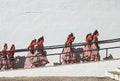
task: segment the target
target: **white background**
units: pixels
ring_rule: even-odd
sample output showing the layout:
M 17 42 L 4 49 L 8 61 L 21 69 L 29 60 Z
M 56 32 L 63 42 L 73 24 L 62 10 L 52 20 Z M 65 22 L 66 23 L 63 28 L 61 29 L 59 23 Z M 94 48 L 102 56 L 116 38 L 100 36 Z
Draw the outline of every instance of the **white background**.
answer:
M 0 0 L 0 49 L 2 49 L 5 42 L 8 43 L 10 49 L 10 47 L 13 42 L 16 46 L 16 49 L 25 48 L 26 48 L 33 39 L 36 38 L 36 39 L 43 35 L 45 38 L 44 46 L 63 44 L 66 40 L 67 35 L 71 32 L 73 32 L 76 38 L 74 42 L 76 43 L 85 41 L 85 37 L 88 33 L 92 32 L 96 29 L 98 29 L 99 33 L 100 33 L 99 40 L 109 39 L 118 38 L 120 37 L 120 0 Z M 106 45 L 107 47 L 110 46 L 119 46 L 119 43 L 114 44 Z M 51 58 L 48 60 L 53 60 L 57 59 L 56 57 L 55 58 Z M 116 51 L 112 52 L 118 55 L 119 53 Z M 21 55 L 24 53 L 20 53 Z

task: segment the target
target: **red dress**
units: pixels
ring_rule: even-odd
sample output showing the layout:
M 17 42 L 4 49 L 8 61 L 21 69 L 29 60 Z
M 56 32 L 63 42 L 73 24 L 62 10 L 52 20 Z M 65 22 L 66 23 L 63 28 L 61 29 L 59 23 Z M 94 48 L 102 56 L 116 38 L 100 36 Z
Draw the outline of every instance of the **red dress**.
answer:
M 7 49 L 4 48 L 2 51 L 2 53 L 3 53 L 5 58 L 7 59 Z
M 90 44 L 92 41 L 92 39 L 89 35 L 86 39 L 87 44 Z
M 40 47 L 41 51 L 38 52 L 38 51 L 36 55 L 38 55 L 39 57 L 38 59 L 39 60 L 39 64 L 45 65 L 48 64 L 49 62 L 46 56 L 46 52 L 44 51 L 44 45 L 43 45 L 43 41 L 40 41 L 37 44 L 38 47 Z M 40 56 L 39 55 L 40 55 Z
M 76 62 L 76 57 L 74 52 L 73 54 L 73 48 L 70 46 L 71 47 L 67 47 L 63 48 L 62 54 L 63 52 L 62 57 L 62 62 L 63 64 L 74 63 Z M 72 43 L 74 40 L 74 36 L 71 36 L 67 38 L 66 45 L 69 45 L 67 46 L 71 45 L 72 45 Z
M 35 49 L 34 51 L 36 43 L 32 42 L 29 46 L 30 47 L 28 47 L 30 51 L 32 54 L 35 53 Z
M 98 41 L 98 36 L 96 35 L 94 35 L 93 38 L 94 41 Z
M 42 49 L 44 49 L 44 46 L 42 41 L 41 41 L 37 43 L 37 46 L 41 48 Z
M 29 46 L 29 48 L 34 49 L 35 45 L 35 43 L 31 43 Z
M 84 53 L 84 58 L 86 61 L 90 61 L 91 57 L 91 50 L 90 52 L 91 48 L 92 38 L 90 34 L 86 39 L 86 44 L 84 48 L 84 51 L 83 55 Z M 89 51 L 88 52 L 88 50 L 89 50 Z
M 98 37 L 99 36 L 95 35 L 93 37 L 93 44 L 91 46 L 92 51 L 91 56 L 91 61 L 99 61 L 100 59 L 99 51 L 99 47 L 97 43 L 96 42 L 98 41 Z
M 11 50 L 10 48 L 10 58 L 14 58 L 15 50 L 13 47 Z

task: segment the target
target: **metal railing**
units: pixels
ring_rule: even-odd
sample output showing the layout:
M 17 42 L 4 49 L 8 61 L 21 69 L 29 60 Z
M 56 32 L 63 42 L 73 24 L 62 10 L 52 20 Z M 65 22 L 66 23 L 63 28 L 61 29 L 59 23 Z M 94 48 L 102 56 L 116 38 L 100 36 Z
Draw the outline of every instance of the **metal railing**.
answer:
M 120 42 L 120 38 L 116 38 L 116 39 L 102 40 L 97 42 L 99 44 L 104 44 L 111 43 Z M 49 46 L 45 46 L 45 47 L 44 51 L 45 50 L 57 49 L 64 48 L 65 47 L 64 43 L 63 45 L 57 45 Z M 73 42 L 72 47 L 82 46 L 86 45 L 86 42 L 82 42 L 80 43 L 74 43 Z M 25 48 L 23 49 L 16 49 L 15 52 L 26 52 L 30 50 L 26 48 Z M 1 54 L 1 50 L 0 52 Z
M 116 39 L 102 40 L 97 42 L 99 44 L 106 44 L 111 43 L 120 42 L 120 38 L 116 38 Z M 65 47 L 65 45 L 54 45 L 52 46 L 45 46 L 45 49 L 43 50 L 50 50 L 57 49 L 61 49 Z M 108 51 L 109 49 L 113 49 L 120 48 L 120 46 L 118 46 L 114 47 L 101 48 L 98 50 L 106 50 L 106 58 L 108 55 Z M 61 53 L 56 53 L 48 54 L 45 56 L 50 56 L 59 55 L 59 63 L 61 63 L 61 54 L 67 54 L 65 53 L 59 52 Z M 86 42 L 81 42 L 83 43 L 73 43 L 72 47 L 78 47 L 86 45 Z M 30 50 L 26 48 L 24 49 L 17 49 L 15 50 L 16 54 L 18 52 L 26 52 Z M 76 53 L 81 52 L 92 51 L 90 50 L 83 50 L 81 51 L 77 51 L 73 53 Z M 31 56 L 32 57 L 40 57 L 38 56 Z M 30 58 L 30 56 L 29 57 L 24 57 L 26 58 Z M 92 49 L 95 50 L 97 49 Z M 35 50 L 37 50 L 36 48 Z M 0 52 L 1 54 L 1 50 Z M 9 51 L 8 50 L 8 52 L 9 52 Z

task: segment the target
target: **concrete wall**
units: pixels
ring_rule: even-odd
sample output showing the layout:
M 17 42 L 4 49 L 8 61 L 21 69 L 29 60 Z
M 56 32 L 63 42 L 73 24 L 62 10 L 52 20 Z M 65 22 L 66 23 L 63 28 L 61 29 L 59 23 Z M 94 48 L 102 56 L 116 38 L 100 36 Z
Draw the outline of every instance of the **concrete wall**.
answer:
M 29 69 L 12 70 L 8 71 L 1 71 L 0 73 L 0 77 L 20 77 L 24 76 L 25 78 L 25 76 L 29 77 L 33 76 L 31 77 L 40 76 L 77 76 L 75 77 L 80 76 L 96 76 L 101 77 L 106 76 L 107 71 L 112 70 L 113 70 L 117 67 L 120 67 L 120 58 L 119 60 L 115 60 L 105 61 L 97 62 L 85 63 L 73 64 L 67 65 L 48 67 L 50 66 L 46 67 L 44 67 Z

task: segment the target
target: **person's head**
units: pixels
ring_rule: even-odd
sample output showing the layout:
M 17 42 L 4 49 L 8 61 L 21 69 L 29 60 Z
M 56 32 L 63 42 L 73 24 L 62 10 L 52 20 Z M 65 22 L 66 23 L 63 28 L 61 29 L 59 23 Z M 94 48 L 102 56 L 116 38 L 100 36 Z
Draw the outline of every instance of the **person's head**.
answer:
M 94 35 L 99 35 L 99 34 L 98 30 L 95 30 L 93 34 Z
M 38 40 L 34 39 L 34 43 L 35 42 Z
M 31 41 L 31 44 L 36 44 L 36 41 L 38 40 L 35 39 Z
M 44 42 L 44 36 L 42 36 L 41 39 L 42 42 Z
M 87 37 L 92 38 L 92 33 L 88 33 L 90 34 L 87 34 L 86 39 Z
M 14 48 L 15 48 L 15 45 L 13 43 L 11 47 Z
M 34 39 L 33 41 L 32 39 L 31 44 L 34 43 Z
M 69 37 L 72 37 L 73 35 L 72 31 L 69 35 Z
M 8 47 L 7 43 L 5 43 L 4 46 L 5 49 L 9 48 Z
M 43 36 L 39 38 L 38 41 L 39 43 L 40 41 L 44 42 L 44 36 Z
M 12 43 L 11 49 L 15 49 L 15 45 L 13 44 Z

